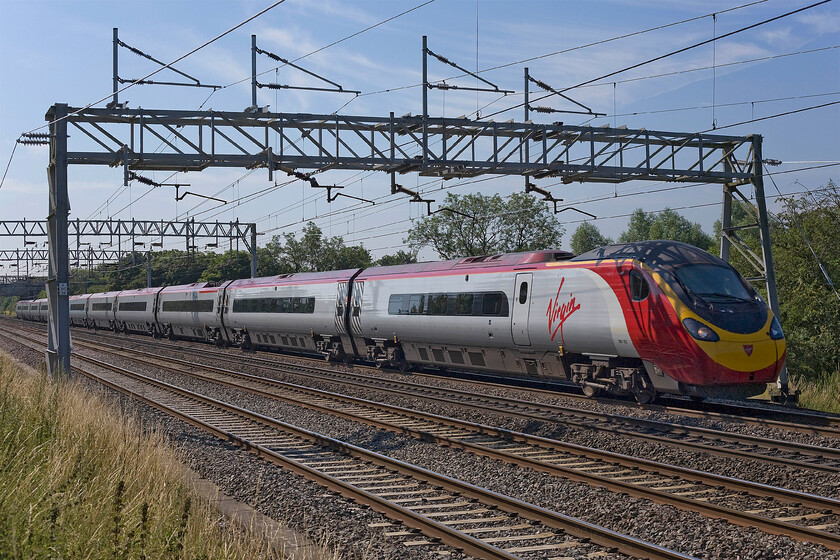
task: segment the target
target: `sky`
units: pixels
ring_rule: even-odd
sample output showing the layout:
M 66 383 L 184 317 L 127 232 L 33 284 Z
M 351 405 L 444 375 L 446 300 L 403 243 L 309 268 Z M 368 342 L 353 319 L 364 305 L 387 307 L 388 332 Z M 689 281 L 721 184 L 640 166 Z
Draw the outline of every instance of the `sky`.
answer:
M 241 111 L 251 104 L 251 34 L 259 46 L 359 94 L 259 89 L 258 104 L 276 112 L 381 116 L 422 113 L 421 40 L 427 34 L 429 48 L 501 87 L 517 92 L 511 95 L 434 90 L 429 93 L 429 115 L 522 121 L 523 70 L 560 90 L 815 3 L 807 0 L 588 0 L 509 1 L 493 0 L 288 0 L 179 62 L 175 68 L 219 89 L 137 85 L 119 95 L 132 108 Z M 765 180 L 770 210 L 781 208 L 777 194 L 800 194 L 838 180 L 840 168 L 840 0 L 835 0 L 565 93 L 605 117 L 572 114 L 532 115 L 533 122 L 622 126 L 689 133 L 717 129 L 722 135 L 763 135 L 764 158 L 782 161 Z M 15 144 L 21 134 L 45 125 L 44 114 L 55 103 L 104 106 L 112 91 L 112 29 L 117 27 L 122 41 L 162 61 L 171 62 L 270 6 L 272 0 L 138 0 L 130 3 L 96 0 L 0 0 L 0 171 L 7 171 L 0 192 L 0 220 L 45 219 L 48 205 L 48 148 Z M 411 222 L 426 215 L 426 206 L 390 193 L 389 175 L 332 170 L 319 174 L 319 182 L 343 185 L 346 194 L 378 201 L 375 206 L 344 198 L 328 203 L 324 192 L 279 174 L 270 182 L 266 170 L 210 169 L 200 173 L 143 173 L 154 181 L 189 184 L 189 190 L 223 199 L 226 204 L 189 196 L 176 202 L 174 189 L 134 183 L 124 188 L 121 168 L 70 166 L 69 173 L 70 219 L 205 220 L 257 222 L 261 246 L 277 234 L 298 233 L 312 220 L 327 236 L 341 235 L 348 244 L 363 244 L 376 258 L 402 249 Z M 597 217 L 591 222 L 613 239 L 626 229 L 628 216 L 636 207 L 651 212 L 673 207 L 710 234 L 720 214 L 721 187 L 707 184 L 662 192 L 671 184 L 637 181 L 616 185 L 589 183 L 564 185 L 546 178 L 537 183 L 568 203 Z M 437 179 L 408 174 L 400 182 L 441 204 L 447 193 L 509 194 L 523 190 L 523 178 L 499 176 L 483 181 Z M 263 82 L 308 86 L 323 85 L 308 75 L 259 56 L 258 67 Z M 158 68 L 155 64 L 120 48 L 120 77 L 137 79 Z M 430 59 L 429 80 L 475 87 L 475 78 L 458 78 L 455 69 Z M 569 212 L 559 215 L 565 226 L 563 249 L 585 215 Z M 20 238 L 0 238 L 0 249 L 23 248 Z M 165 70 L 151 79 L 180 82 L 179 75 Z M 539 102 L 560 109 L 577 108 L 556 98 Z M 429 248 L 419 254 L 424 261 L 437 257 Z M 183 248 L 175 239 L 165 248 Z

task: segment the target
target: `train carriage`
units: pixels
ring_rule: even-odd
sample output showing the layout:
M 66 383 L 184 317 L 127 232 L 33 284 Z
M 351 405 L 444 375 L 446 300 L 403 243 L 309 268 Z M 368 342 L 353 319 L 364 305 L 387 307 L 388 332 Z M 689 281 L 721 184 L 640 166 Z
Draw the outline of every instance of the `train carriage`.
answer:
M 786 348 L 782 328 L 758 293 L 728 263 L 696 247 L 669 240 L 611 245 L 577 256 L 560 251 L 536 251 L 365 269 L 289 274 L 263 278 L 98 294 L 71 299 L 71 306 L 87 301 L 87 325 L 233 344 L 246 348 L 261 347 L 320 354 L 329 359 L 364 360 L 401 369 L 422 366 L 570 379 L 591 396 L 601 392 L 633 395 L 641 402 L 650 402 L 659 392 L 704 397 L 741 398 L 757 394 L 776 378 L 784 363 Z M 19 316 L 35 320 L 46 320 L 46 300 L 19 303 Z
M 160 334 L 169 338 L 183 338 L 213 342 L 221 345 L 226 339 L 222 326 L 220 311 L 224 289 L 232 281 L 221 283 L 207 282 L 165 287 L 157 295 L 156 318 Z
M 132 290 L 125 290 L 118 293 L 114 301 L 116 330 L 126 333 L 132 332 L 136 333 L 155 334 L 156 330 L 155 307 L 156 296 L 162 288 L 141 288 Z
M 568 259 L 572 254 L 556 251 L 475 257 L 439 262 L 373 268 L 365 270 L 353 283 L 351 327 L 357 348 L 375 363 L 404 369 L 408 364 L 416 364 L 537 374 L 563 376 L 557 360 L 545 360 L 526 344 L 517 344 L 523 340 L 517 333 L 528 330 L 515 307 L 515 276 L 511 272 L 517 267 L 531 267 L 536 261 Z
M 224 324 L 230 341 L 247 347 L 252 345 L 296 351 L 318 352 L 329 359 L 344 359 L 353 355 L 350 341 L 344 330 L 347 285 L 360 269 L 351 269 L 331 272 L 285 274 L 272 277 L 237 280 L 230 283 L 225 290 Z
M 87 326 L 87 303 L 91 296 L 91 294 L 69 296 L 69 318 L 71 326 Z
M 119 291 L 114 291 L 110 292 L 91 294 L 88 300 L 88 309 L 87 314 L 88 324 L 88 328 L 97 329 L 111 329 L 116 330 L 116 323 L 114 314 L 115 310 L 115 302 Z
M 35 309 L 31 312 L 37 321 L 42 322 L 47 322 L 49 315 L 49 307 L 47 298 L 43 298 L 35 301 L 36 305 Z

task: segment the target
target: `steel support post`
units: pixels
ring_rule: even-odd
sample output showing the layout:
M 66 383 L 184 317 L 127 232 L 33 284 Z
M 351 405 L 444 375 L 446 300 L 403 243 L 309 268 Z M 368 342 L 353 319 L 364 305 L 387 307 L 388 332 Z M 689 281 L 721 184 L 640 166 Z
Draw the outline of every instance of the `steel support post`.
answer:
M 68 292 L 69 274 L 68 229 L 69 199 L 68 200 L 67 124 L 66 117 L 68 112 L 66 104 L 55 104 L 45 117 L 50 123 L 50 162 L 47 170 L 49 186 L 48 243 L 49 249 L 49 270 L 46 284 L 48 301 L 49 319 L 47 361 L 47 367 L 49 375 L 70 374 L 69 296 Z
M 524 70 L 524 123 L 527 123 L 529 119 L 529 69 L 527 66 Z M 525 155 L 524 159 L 526 163 L 530 163 L 529 146 L 529 139 L 525 139 L 524 144 Z M 530 191 L 530 177 L 527 173 L 524 177 L 526 193 Z
M 759 227 L 763 259 L 764 263 L 768 302 L 775 317 L 780 318 L 775 273 L 772 252 L 772 248 L 763 179 L 762 140 L 761 135 L 754 135 L 752 139 L 753 144 L 754 172 L 752 180 L 759 214 Z M 782 367 L 777 384 L 783 400 L 786 400 L 789 394 L 788 376 L 786 367 Z
M 257 278 L 257 236 L 256 223 L 254 223 L 249 225 L 250 233 L 250 241 L 251 263 L 251 278 Z
M 256 111 L 257 103 L 257 68 L 256 35 L 251 35 L 251 54 L 252 76 L 252 106 Z
M 721 237 L 720 256 L 724 261 L 729 262 L 730 258 L 731 242 L 727 236 L 731 227 L 732 207 L 732 194 L 729 183 L 723 186 L 723 195 L 721 217 Z M 724 169 L 728 172 L 732 172 L 732 165 L 728 157 L 724 163 Z
M 153 287 L 152 280 L 151 256 L 151 251 L 147 250 L 146 260 L 147 268 L 147 287 L 149 288 Z
M 730 258 L 731 242 L 726 234 L 728 233 L 731 227 L 732 207 L 732 194 L 729 185 L 723 185 L 723 195 L 721 217 L 721 235 L 720 256 L 722 260 L 729 262 Z
M 422 105 L 423 114 L 422 121 L 422 169 L 426 170 L 428 162 L 428 88 L 427 65 L 427 35 L 422 37 Z
M 113 28 L 113 97 L 112 102 L 114 107 L 116 108 L 118 104 L 119 76 L 118 75 L 118 55 L 119 49 L 118 28 Z

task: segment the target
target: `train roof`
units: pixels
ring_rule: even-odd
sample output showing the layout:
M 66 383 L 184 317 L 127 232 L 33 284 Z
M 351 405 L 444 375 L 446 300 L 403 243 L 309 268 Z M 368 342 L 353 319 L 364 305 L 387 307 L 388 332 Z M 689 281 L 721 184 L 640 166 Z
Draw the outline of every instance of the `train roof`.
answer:
M 333 271 L 315 272 L 306 272 L 283 274 L 273 276 L 233 280 L 228 287 L 230 289 L 251 288 L 273 286 L 278 286 L 288 284 L 316 283 L 328 281 L 337 281 L 348 280 L 360 270 L 358 268 Z
M 160 290 L 162 294 L 178 292 L 185 292 L 196 291 L 204 289 L 217 289 L 223 285 L 224 281 L 221 282 L 212 281 L 208 282 L 197 282 L 188 284 L 167 286 Z
M 510 267 L 518 265 L 558 261 L 571 259 L 574 255 L 571 253 L 559 250 L 534 251 L 468 257 L 441 261 L 435 261 L 398 265 L 374 267 L 368 268 L 360 275 L 359 279 L 377 276 L 386 276 L 455 270 L 467 270 Z
M 729 266 L 726 262 L 704 250 L 686 243 L 667 240 L 646 241 L 616 244 L 601 247 L 579 255 L 570 260 L 575 261 L 634 259 L 653 267 L 671 268 L 689 264 L 710 264 L 720 266 Z
M 110 292 L 97 293 L 90 294 L 91 298 L 110 298 L 118 296 L 121 292 L 119 291 L 108 291 Z

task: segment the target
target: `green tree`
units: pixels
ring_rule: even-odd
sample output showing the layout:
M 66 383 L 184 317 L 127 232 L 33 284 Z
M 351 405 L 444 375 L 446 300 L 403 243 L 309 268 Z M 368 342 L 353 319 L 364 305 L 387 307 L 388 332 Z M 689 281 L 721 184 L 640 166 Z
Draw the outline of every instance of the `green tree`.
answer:
M 610 238 L 603 236 L 596 226 L 588 222 L 582 222 L 572 235 L 570 242 L 571 250 L 576 254 L 581 254 L 599 247 L 611 244 L 612 240 Z
M 650 232 L 653 222 L 652 216 L 640 208 L 638 208 L 632 214 L 628 223 L 628 229 L 619 236 L 618 241 L 623 243 L 626 242 L 643 241 L 652 239 L 650 236 Z
M 269 250 L 277 254 L 280 272 L 302 272 L 335 270 L 347 268 L 367 267 L 373 262 L 369 251 L 362 246 L 346 246 L 342 237 L 338 236 L 327 238 L 313 222 L 308 222 L 299 240 L 294 233 L 284 233 L 285 243 L 281 242 L 278 236 L 274 237 L 268 245 Z
M 416 263 L 417 261 L 417 254 L 414 252 L 400 250 L 393 254 L 384 255 L 373 264 L 376 266 L 386 266 Z
M 479 193 L 460 195 L 449 193 L 439 211 L 430 217 L 422 218 L 414 222 L 405 240 L 414 252 L 429 245 L 444 259 L 550 248 L 559 246 L 564 231 L 562 226 L 543 202 L 526 193 L 515 193 L 505 200 L 499 195 L 486 196 Z
M 788 199 L 771 230 L 771 235 L 782 326 L 785 330 L 788 346 L 787 362 L 791 376 L 818 379 L 840 374 L 840 299 L 837 294 L 840 289 L 840 213 L 840 191 L 832 181 L 825 188 L 797 198 Z
M 656 239 L 666 239 L 688 243 L 697 247 L 707 250 L 713 247 L 714 241 L 712 237 L 702 231 L 700 224 L 691 222 L 674 210 L 667 208 L 665 210 L 654 215 L 648 215 L 641 209 L 635 210 L 630 219 L 627 230 L 619 237 L 619 241 L 624 242 L 642 241 Z

